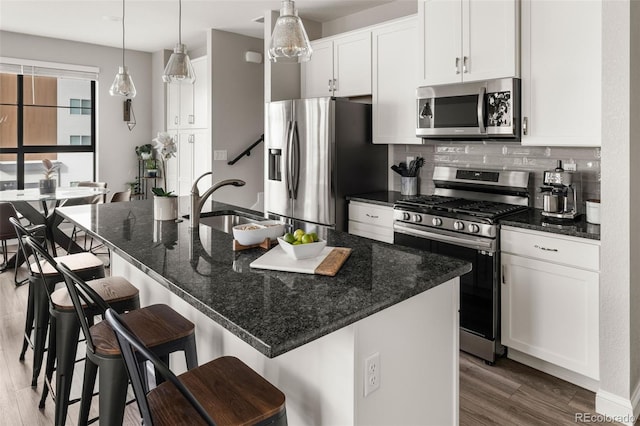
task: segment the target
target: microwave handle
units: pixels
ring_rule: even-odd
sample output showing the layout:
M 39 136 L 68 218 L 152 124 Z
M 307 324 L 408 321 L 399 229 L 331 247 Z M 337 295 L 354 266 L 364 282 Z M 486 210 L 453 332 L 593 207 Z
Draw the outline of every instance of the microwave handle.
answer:
M 485 112 L 484 114 L 485 104 L 484 100 L 486 93 L 486 88 L 481 86 L 478 97 L 477 112 L 478 125 L 480 133 L 482 134 L 486 133 L 486 130 L 484 120 Z

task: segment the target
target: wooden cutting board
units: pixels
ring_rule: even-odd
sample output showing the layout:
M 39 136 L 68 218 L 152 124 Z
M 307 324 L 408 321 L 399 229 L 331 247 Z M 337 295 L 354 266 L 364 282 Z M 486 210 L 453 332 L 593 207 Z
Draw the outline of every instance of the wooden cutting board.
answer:
M 249 267 L 260 269 L 276 270 L 281 271 L 322 275 L 329 276 L 335 276 L 351 253 L 352 248 L 334 247 L 325 247 L 320 254 L 316 257 L 308 259 L 296 260 L 289 257 L 279 245 L 272 249 L 251 263 Z

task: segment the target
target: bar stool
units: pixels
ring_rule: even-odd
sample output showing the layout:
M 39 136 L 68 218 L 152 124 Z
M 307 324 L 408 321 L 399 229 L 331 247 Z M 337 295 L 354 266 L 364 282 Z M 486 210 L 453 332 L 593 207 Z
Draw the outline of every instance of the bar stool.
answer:
M 17 236 L 14 228 L 8 218 L 14 218 L 18 219 L 18 213 L 10 202 L 0 202 L 0 242 L 3 255 L 3 263 L 0 267 L 6 266 L 9 260 L 8 253 L 7 241 L 18 237 Z M 14 263 L 14 282 L 17 287 L 28 280 L 18 281 L 17 276 L 18 267 L 21 262 L 20 255 L 20 251 L 19 249 L 15 256 Z
M 46 263 L 41 265 L 36 262 L 31 262 L 28 269 L 30 274 L 29 281 L 28 302 L 24 333 L 23 346 L 20 355 L 20 360 L 23 361 L 28 347 L 32 347 L 34 352 L 32 380 L 31 386 L 35 388 L 40 373 L 44 356 L 48 326 L 50 317 L 49 310 L 49 297 L 54 290 L 56 284 L 63 281 L 62 277 L 52 264 Z M 87 280 L 105 277 L 105 271 L 103 262 L 93 254 L 84 252 L 52 258 L 57 262 L 64 261 L 78 274 Z M 28 230 L 16 218 L 10 218 L 18 236 L 19 245 L 25 259 L 29 259 L 32 253 L 22 240 L 27 237 L 32 237 L 37 241 L 42 241 L 39 246 L 46 247 L 44 236 L 37 238 L 44 233 L 45 225 L 40 225 Z M 33 342 L 30 337 L 33 330 L 34 335 Z
M 97 373 L 99 373 L 99 413 L 101 426 L 122 424 L 128 384 L 127 372 L 116 337 L 106 321 L 90 326 L 84 314 L 83 304 L 103 315 L 110 307 L 98 293 L 63 263 L 59 263 L 59 269 L 63 275 L 69 293 L 86 339 L 86 349 L 85 370 L 78 425 L 88 424 L 88 417 Z M 168 363 L 170 354 L 177 351 L 184 351 L 188 370 L 198 367 L 197 359 L 194 324 L 166 305 L 158 304 L 130 311 L 123 315 L 128 326 L 135 330 L 155 355 Z M 156 374 L 156 382 L 161 382 L 162 374 Z M 146 374 L 145 366 L 140 367 L 142 376 Z
M 137 330 L 133 330 L 126 316 L 121 316 L 110 308 L 106 313 L 106 320 L 116 334 L 133 387 L 144 425 L 199 424 L 198 416 L 208 425 L 287 425 L 284 394 L 278 389 L 237 358 L 229 356 L 223 356 L 176 377 L 166 365 L 146 347 Z M 139 366 L 140 360 L 151 361 L 167 381 L 147 393 Z
M 63 425 L 67 414 L 68 405 L 77 401 L 69 401 L 80 328 L 75 309 L 66 287 L 51 292 L 47 292 L 50 316 L 49 325 L 49 336 L 46 367 L 45 372 L 45 384 L 40 401 L 39 408 L 44 408 L 48 392 L 52 386 L 51 381 L 54 370 L 56 374 L 56 390 L 51 389 L 55 397 L 55 425 Z M 91 280 L 86 283 L 112 306 L 117 312 L 123 312 L 140 308 L 139 295 L 139 290 L 122 277 L 115 276 Z M 35 264 L 44 282 L 44 270 L 46 266 L 53 268 L 59 276 L 63 280 L 56 261 L 35 238 L 26 236 L 23 242 L 31 251 L 35 258 Z M 94 316 L 100 314 L 84 304 L 83 308 L 87 321 L 92 325 Z

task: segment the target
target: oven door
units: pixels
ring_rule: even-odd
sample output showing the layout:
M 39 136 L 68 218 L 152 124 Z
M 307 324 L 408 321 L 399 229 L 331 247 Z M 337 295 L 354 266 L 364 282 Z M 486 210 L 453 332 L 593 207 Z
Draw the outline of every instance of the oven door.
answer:
M 430 228 L 418 229 L 414 226 L 403 223 L 395 223 L 394 243 L 424 250 L 434 253 L 469 261 L 473 266 L 472 271 L 460 277 L 460 322 L 461 328 L 477 336 L 494 342 L 498 334 L 499 273 L 499 258 L 498 253 L 495 249 L 495 240 L 477 238 L 473 239 L 457 236 L 450 232 L 440 233 L 440 231 L 432 232 Z

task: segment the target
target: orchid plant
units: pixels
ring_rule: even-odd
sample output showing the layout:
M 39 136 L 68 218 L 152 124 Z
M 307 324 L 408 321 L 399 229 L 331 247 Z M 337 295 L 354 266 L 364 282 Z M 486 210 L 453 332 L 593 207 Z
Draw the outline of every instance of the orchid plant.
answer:
M 162 162 L 164 188 L 152 188 L 153 195 L 162 196 L 173 196 L 171 191 L 167 191 L 167 161 L 171 158 L 176 156 L 177 146 L 173 137 L 168 132 L 159 132 L 156 138 L 151 140 L 156 143 L 155 147 Z

